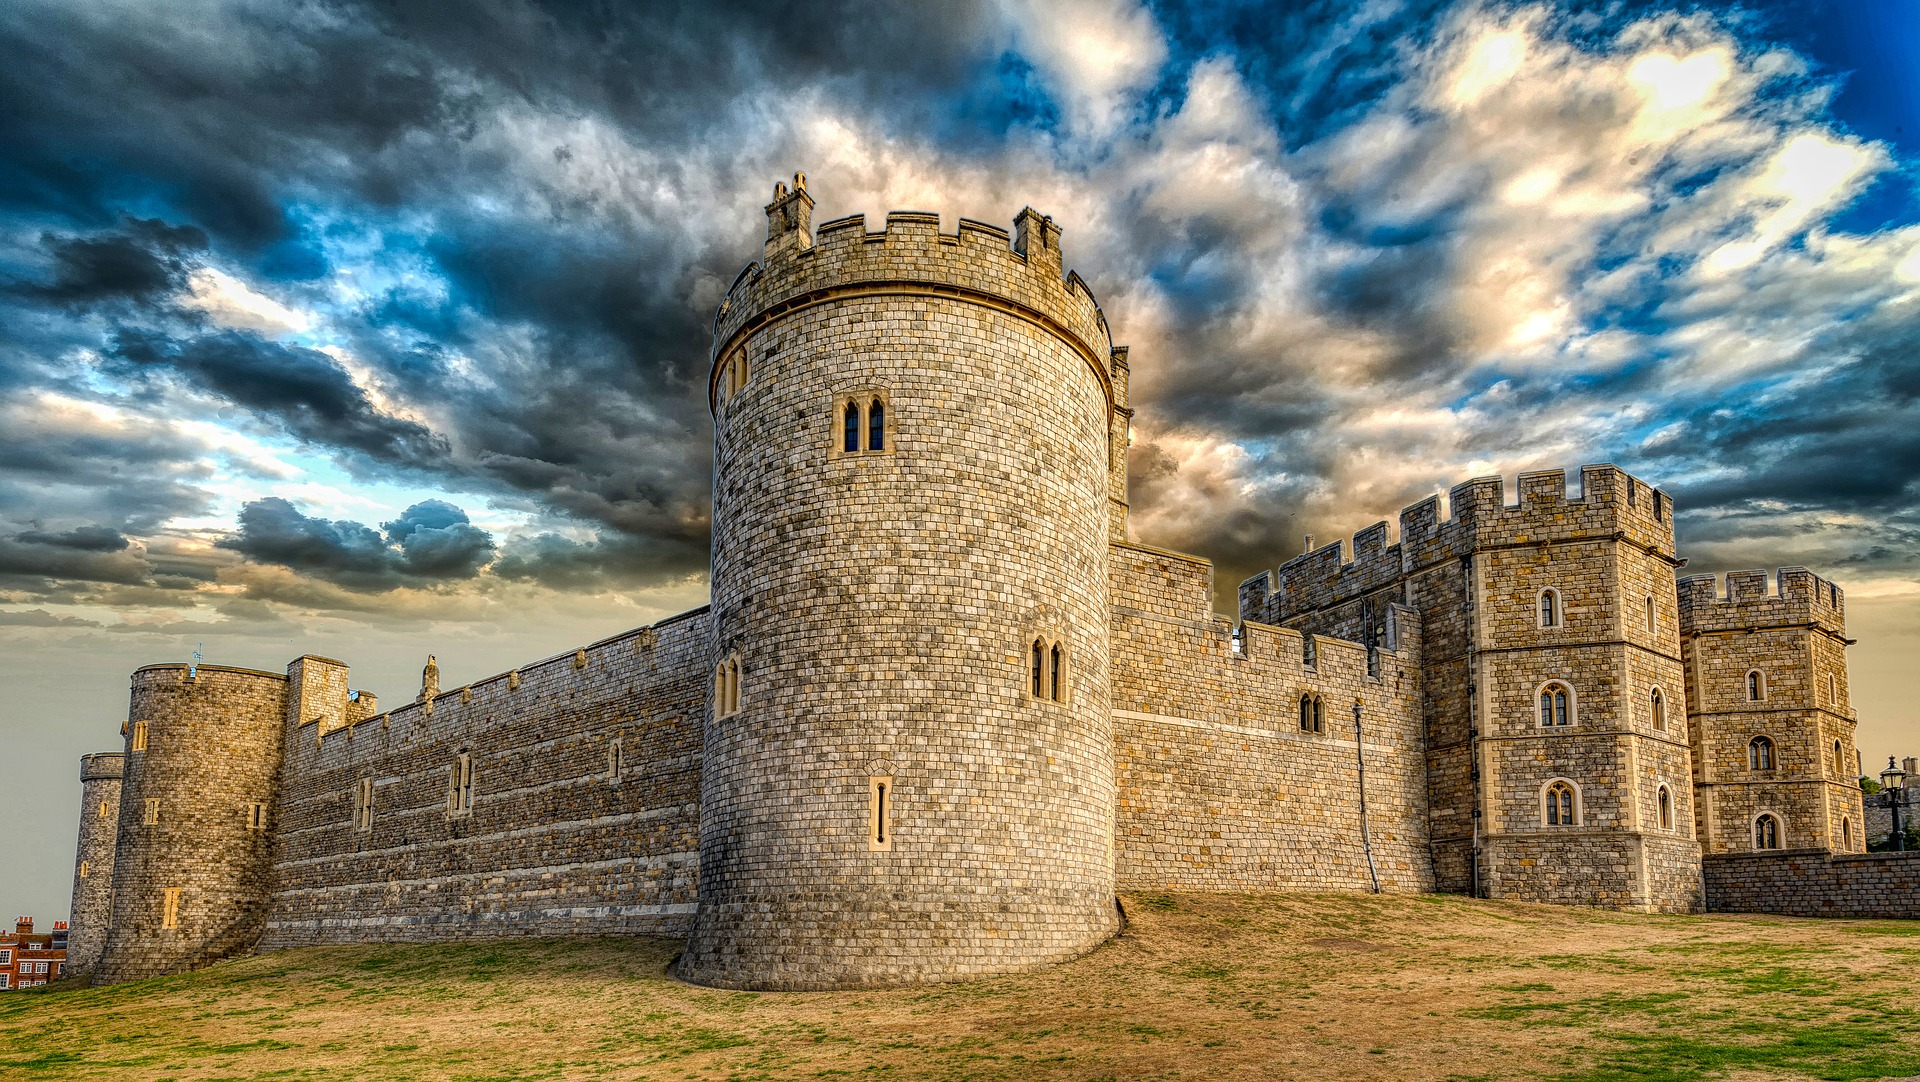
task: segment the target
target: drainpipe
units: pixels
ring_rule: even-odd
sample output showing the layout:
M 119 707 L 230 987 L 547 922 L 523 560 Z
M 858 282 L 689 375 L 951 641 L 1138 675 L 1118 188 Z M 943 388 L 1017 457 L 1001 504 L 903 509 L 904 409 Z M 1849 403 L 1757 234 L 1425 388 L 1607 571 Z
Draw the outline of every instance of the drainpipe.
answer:
M 1373 894 L 1380 894 L 1381 890 L 1370 842 L 1370 833 L 1365 792 L 1364 746 L 1362 728 L 1362 705 L 1357 700 L 1353 707 L 1353 724 L 1358 772 L 1359 813 L 1362 836 L 1363 851 L 1366 857 Z

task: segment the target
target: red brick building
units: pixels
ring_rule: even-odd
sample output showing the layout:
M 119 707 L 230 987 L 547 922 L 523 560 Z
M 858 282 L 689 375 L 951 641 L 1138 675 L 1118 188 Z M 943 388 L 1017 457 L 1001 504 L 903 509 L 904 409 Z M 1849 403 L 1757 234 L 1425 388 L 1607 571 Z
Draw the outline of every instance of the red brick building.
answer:
M 60 977 L 64 966 L 67 950 L 68 924 L 64 921 L 55 921 L 51 933 L 33 933 L 33 919 L 30 915 L 17 918 L 13 933 L 0 932 L 0 992 L 43 985 Z

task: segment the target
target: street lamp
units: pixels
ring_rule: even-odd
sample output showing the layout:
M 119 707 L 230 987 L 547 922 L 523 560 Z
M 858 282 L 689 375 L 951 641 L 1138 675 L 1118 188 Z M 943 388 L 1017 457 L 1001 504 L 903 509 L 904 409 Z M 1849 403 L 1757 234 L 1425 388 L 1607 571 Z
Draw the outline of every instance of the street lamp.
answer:
M 1904 832 L 1901 821 L 1901 809 L 1904 802 L 1904 786 L 1905 773 L 1896 766 L 1894 758 L 1890 756 L 1888 767 L 1879 774 L 1883 789 L 1887 793 L 1892 819 L 1892 832 L 1896 851 L 1904 851 Z

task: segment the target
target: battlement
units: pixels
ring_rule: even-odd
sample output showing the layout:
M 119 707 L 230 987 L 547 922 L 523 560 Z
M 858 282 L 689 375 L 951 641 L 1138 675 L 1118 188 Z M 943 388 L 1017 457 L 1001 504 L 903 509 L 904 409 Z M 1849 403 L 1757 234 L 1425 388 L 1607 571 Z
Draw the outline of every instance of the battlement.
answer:
M 769 234 L 764 258 L 746 267 L 732 284 L 715 317 L 709 406 L 715 405 L 721 362 L 754 330 L 787 313 L 819 303 L 867 293 L 893 295 L 918 293 L 975 302 L 1029 319 L 1064 340 L 1087 358 L 1112 400 L 1113 344 L 1105 316 L 1083 278 L 1064 269 L 1058 224 L 1028 207 L 1015 216 L 1014 232 L 962 217 L 953 234 L 941 233 L 939 215 L 920 211 L 890 211 L 880 232 L 869 232 L 864 215 L 856 214 L 811 227 L 812 197 L 806 193 L 804 175 L 796 175 L 793 189 L 778 184 L 769 211 Z
M 1401 510 L 1398 540 L 1392 537 L 1389 522 L 1380 521 L 1354 534 L 1350 545 L 1338 539 L 1245 580 L 1238 589 L 1241 615 L 1273 621 L 1351 599 L 1392 584 L 1406 574 L 1447 559 L 1494 547 L 1592 539 L 1622 539 L 1673 558 L 1672 503 L 1668 495 L 1608 463 L 1581 467 L 1581 496 L 1570 499 L 1565 470 L 1531 471 L 1516 477 L 1517 502 L 1506 502 L 1506 481 L 1500 476 L 1478 477 L 1454 486 L 1448 493 L 1445 514 L 1437 494 Z
M 101 752 L 81 755 L 80 776 L 82 782 L 98 780 L 118 780 L 124 776 L 124 754 L 119 752 Z
M 1766 570 L 1728 571 L 1724 593 L 1715 574 L 1687 576 L 1677 582 L 1682 635 L 1787 626 L 1812 625 L 1842 635 L 1845 629 L 1844 593 L 1835 583 L 1821 578 L 1804 567 L 1783 567 L 1776 574 L 1776 588 L 1770 590 Z

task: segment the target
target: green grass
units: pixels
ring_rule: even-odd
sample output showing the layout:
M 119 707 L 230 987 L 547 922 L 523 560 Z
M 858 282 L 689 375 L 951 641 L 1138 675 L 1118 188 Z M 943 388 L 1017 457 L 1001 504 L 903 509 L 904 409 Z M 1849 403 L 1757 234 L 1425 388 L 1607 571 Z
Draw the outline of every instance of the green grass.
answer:
M 1647 916 L 1436 897 L 1161 895 L 1129 897 L 1129 932 L 1091 955 L 1047 970 L 924 988 L 836 993 L 755 993 L 687 987 L 664 975 L 679 943 L 636 939 L 530 939 L 476 943 L 318 948 L 236 960 L 197 973 L 100 989 L 72 983 L 0 998 L 0 1079 L 303 1080 L 701 1079 L 722 1082 L 811 1078 L 996 1080 L 1191 1079 L 1525 1079 L 1549 1082 L 1895 1078 L 1920 1074 L 1920 1015 L 1914 1010 L 1915 927 L 1897 922 Z

